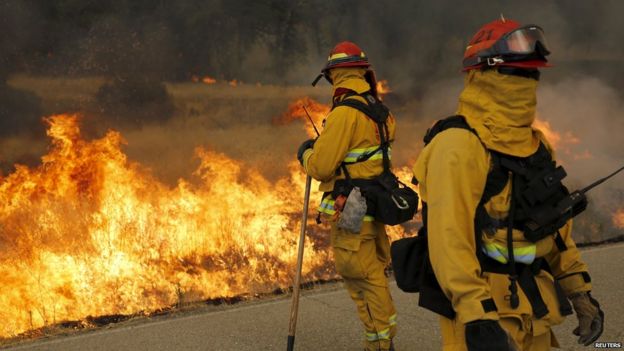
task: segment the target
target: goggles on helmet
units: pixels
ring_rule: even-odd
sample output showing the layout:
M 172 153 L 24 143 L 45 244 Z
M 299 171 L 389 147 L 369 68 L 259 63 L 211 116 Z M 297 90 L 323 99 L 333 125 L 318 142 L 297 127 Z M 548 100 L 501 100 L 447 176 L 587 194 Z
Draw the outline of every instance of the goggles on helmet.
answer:
M 535 25 L 527 25 L 505 34 L 492 45 L 491 47 L 480 52 L 475 56 L 464 60 L 464 68 L 486 62 L 490 66 L 511 61 L 520 61 L 538 57 L 543 58 L 550 54 L 546 39 L 542 28 Z
M 533 25 L 529 25 L 517 29 L 504 35 L 487 51 L 491 51 L 491 55 L 486 56 L 499 55 L 511 55 L 516 54 L 525 55 L 534 53 L 538 50 L 537 43 L 539 42 L 544 55 L 550 54 L 543 30 L 541 27 Z

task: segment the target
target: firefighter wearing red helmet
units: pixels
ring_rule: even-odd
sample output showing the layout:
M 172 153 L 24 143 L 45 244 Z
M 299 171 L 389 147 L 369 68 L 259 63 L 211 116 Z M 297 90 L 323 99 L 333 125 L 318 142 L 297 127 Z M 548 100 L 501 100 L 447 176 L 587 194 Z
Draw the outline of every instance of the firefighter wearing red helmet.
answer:
M 378 222 L 372 215 L 362 213 L 363 217 L 357 219 L 356 228 L 352 230 L 340 226 L 340 221 L 344 216 L 346 194 L 340 190 L 346 184 L 347 176 L 354 181 L 372 179 L 384 171 L 384 158 L 380 145 L 384 139 L 390 144 L 394 138 L 395 120 L 390 114 L 382 131 L 372 119 L 356 108 L 340 105 L 344 101 L 355 100 L 368 106 L 382 104 L 377 98 L 374 76 L 366 55 L 358 46 L 350 42 L 341 42 L 334 47 L 321 73 L 313 85 L 323 76 L 332 84 L 333 96 L 333 108 L 324 121 L 324 128 L 318 139 L 305 141 L 298 150 L 298 158 L 308 175 L 321 182 L 319 189 L 324 193 L 319 210 L 331 225 L 331 242 L 337 272 L 343 277 L 345 286 L 356 305 L 359 317 L 365 329 L 364 342 L 366 350 L 393 350 L 392 339 L 396 333 L 396 312 L 389 290 L 385 269 L 389 263 L 389 240 L 383 223 Z
M 536 90 L 539 79 L 539 68 L 549 66 L 546 59 L 549 51 L 542 28 L 534 25 L 521 26 L 518 22 L 502 19 L 486 24 L 477 32 L 467 46 L 464 57 L 465 85 L 460 97 L 456 115 L 438 122 L 428 132 L 425 145 L 412 170 L 419 183 L 429 255 L 428 265 L 435 275 L 429 289 L 421 289 L 420 304 L 440 314 L 443 350 L 544 350 L 559 346 L 550 327 L 562 322 L 566 314 L 576 313 L 579 324 L 573 333 L 579 336 L 578 342 L 587 346 L 602 334 L 604 316 L 597 301 L 589 294 L 592 287 L 587 265 L 582 260 L 571 234 L 572 223 L 567 214 L 584 210 L 584 205 L 566 212 L 556 212 L 556 205 L 569 194 L 561 182 L 566 173 L 555 165 L 552 149 L 544 135 L 533 126 L 536 112 Z

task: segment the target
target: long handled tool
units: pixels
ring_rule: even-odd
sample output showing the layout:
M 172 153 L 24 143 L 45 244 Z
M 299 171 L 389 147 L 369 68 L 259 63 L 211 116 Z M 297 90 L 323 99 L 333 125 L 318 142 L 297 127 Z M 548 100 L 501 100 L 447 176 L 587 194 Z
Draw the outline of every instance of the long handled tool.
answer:
M 289 332 L 287 346 L 287 351 L 293 351 L 294 347 L 295 335 L 298 312 L 298 308 L 300 292 L 300 282 L 302 269 L 304 248 L 306 227 L 307 223 L 309 202 L 311 186 L 311 177 L 307 175 L 301 226 L 300 236 L 298 246 L 298 252 L 297 265 L 295 279 L 293 286 L 293 296 L 291 308 L 289 327 Z M 302 106 L 317 135 L 317 136 L 321 136 L 313 121 L 305 105 Z
M 311 185 L 311 177 L 307 175 L 306 182 L 301 227 L 299 240 L 296 272 L 295 279 L 293 286 L 293 297 L 291 306 L 287 350 L 292 351 L 294 350 L 294 346 L 296 326 L 298 313 L 298 308 L 300 292 L 300 283 L 302 268 L 304 249 L 306 227 L 308 215 L 308 209 Z

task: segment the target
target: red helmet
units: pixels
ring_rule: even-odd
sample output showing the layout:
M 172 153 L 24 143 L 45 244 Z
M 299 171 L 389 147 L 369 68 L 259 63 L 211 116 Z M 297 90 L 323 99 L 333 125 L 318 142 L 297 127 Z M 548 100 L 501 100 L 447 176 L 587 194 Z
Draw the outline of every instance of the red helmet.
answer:
M 463 60 L 463 71 L 488 66 L 508 66 L 522 68 L 550 67 L 545 57 L 550 54 L 542 28 L 534 25 L 521 26 L 518 22 L 511 20 L 499 19 L 483 26 L 473 37 L 466 48 Z
M 328 71 L 333 68 L 348 67 L 359 67 L 366 68 L 370 67 L 366 54 L 354 43 L 348 41 L 344 41 L 337 44 L 331 51 L 326 64 L 322 70 L 320 75 L 316 78 L 312 84 L 314 86 L 323 76 L 330 82 Z
M 322 69 L 325 71 L 332 68 L 345 67 L 363 67 L 368 68 L 370 65 L 367 57 L 363 51 L 355 44 L 347 40 L 336 45 L 331 51 L 326 66 Z

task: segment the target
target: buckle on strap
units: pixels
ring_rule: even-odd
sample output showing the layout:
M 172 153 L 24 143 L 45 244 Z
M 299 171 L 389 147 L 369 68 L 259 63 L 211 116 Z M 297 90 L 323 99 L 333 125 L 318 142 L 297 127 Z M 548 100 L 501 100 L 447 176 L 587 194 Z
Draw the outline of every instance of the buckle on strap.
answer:
M 409 204 L 403 197 L 399 196 L 398 195 L 398 201 L 396 196 L 395 198 L 395 195 L 391 195 L 391 198 L 392 200 L 399 209 L 404 210 L 409 208 Z M 399 202 L 400 200 L 401 204 Z
M 506 62 L 501 58 L 499 57 L 488 57 L 486 61 L 488 66 L 494 66 L 498 64 Z

